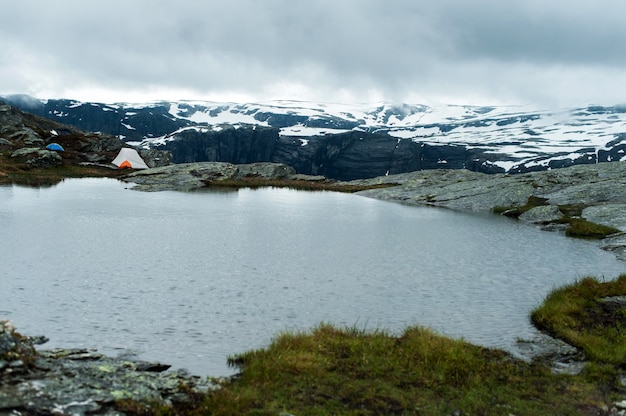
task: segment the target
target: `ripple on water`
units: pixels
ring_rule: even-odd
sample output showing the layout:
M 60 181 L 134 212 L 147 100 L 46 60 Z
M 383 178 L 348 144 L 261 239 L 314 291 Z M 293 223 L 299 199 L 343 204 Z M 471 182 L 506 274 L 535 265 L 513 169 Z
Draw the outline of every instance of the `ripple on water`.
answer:
M 590 242 L 573 240 L 504 218 L 461 214 L 446 210 L 412 207 L 343 194 L 298 192 L 289 190 L 244 190 L 216 197 L 210 193 L 143 193 L 130 191 L 114 180 L 71 180 L 47 189 L 0 187 L 0 218 L 12 218 L 2 224 L 2 232 L 14 237 L 0 240 L 0 251 L 5 254 L 0 269 L 0 285 L 3 297 L 0 319 L 10 317 L 22 332 L 51 337 L 49 347 L 97 347 L 102 353 L 129 351 L 144 359 L 164 362 L 200 375 L 228 375 L 234 371 L 226 365 L 226 356 L 264 346 L 277 334 L 286 330 L 306 330 L 322 322 L 399 332 L 409 325 L 425 325 L 451 336 L 486 345 L 512 349 L 517 338 L 532 338 L 533 330 L 528 321 L 528 312 L 540 303 L 548 290 L 587 275 L 614 277 L 626 271 L 625 266 Z M 63 255 L 32 255 L 53 252 Z

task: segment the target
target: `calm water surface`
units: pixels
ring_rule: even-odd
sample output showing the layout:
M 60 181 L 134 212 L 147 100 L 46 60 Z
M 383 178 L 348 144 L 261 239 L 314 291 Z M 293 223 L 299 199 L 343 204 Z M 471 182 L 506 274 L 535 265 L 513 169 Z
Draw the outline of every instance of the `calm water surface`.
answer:
M 284 330 L 306 330 L 323 321 L 343 325 L 386 329 L 397 332 L 412 324 L 428 325 L 441 333 L 483 345 L 515 350 L 516 338 L 534 336 L 527 315 L 552 288 L 587 275 L 613 278 L 626 271 L 626 266 L 591 242 L 573 240 L 504 218 L 456 213 L 448 210 L 405 206 L 346 194 L 272 189 L 193 193 L 162 192 L 144 193 L 126 189 L 129 185 L 110 179 L 67 180 L 51 188 L 0 187 L 0 319 L 11 319 L 22 333 L 49 336 L 47 347 L 93 347 L 109 355 L 130 354 L 146 360 L 158 360 L 200 375 L 228 375 L 234 371 L 226 366 L 227 355 L 266 346 L 273 336 Z

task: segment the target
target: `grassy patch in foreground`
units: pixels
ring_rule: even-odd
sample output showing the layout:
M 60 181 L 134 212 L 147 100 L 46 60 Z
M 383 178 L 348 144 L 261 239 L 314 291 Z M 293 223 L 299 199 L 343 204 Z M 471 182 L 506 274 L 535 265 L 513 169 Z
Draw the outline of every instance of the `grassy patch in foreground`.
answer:
M 598 363 L 622 366 L 626 366 L 626 299 L 617 298 L 611 301 L 611 297 L 626 297 L 626 275 L 622 275 L 614 281 L 602 282 L 595 278 L 588 277 L 570 285 L 554 290 L 549 294 L 542 305 L 531 312 L 531 319 L 534 325 L 556 337 L 562 339 L 584 351 L 588 358 Z
M 585 414 L 585 410 L 600 404 L 600 396 L 593 385 L 575 377 L 552 374 L 547 368 L 518 360 L 501 351 L 488 349 L 440 336 L 425 328 L 411 327 L 398 337 L 380 331 L 369 332 L 354 328 L 339 329 L 323 323 L 310 333 L 286 333 L 277 337 L 268 348 L 250 351 L 230 358 L 229 363 L 243 370 L 238 378 L 225 383 L 221 389 L 209 393 L 195 414 L 228 415 L 275 415 L 285 412 L 297 415 L 398 415 L 413 414 L 426 415 L 475 414 L 486 415 Z

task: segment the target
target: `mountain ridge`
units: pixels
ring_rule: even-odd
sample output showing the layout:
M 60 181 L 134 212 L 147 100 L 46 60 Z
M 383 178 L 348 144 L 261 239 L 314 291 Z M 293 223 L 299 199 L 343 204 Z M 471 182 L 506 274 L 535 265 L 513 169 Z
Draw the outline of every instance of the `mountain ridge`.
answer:
M 41 100 L 26 96 L 0 97 L 12 106 L 88 130 L 112 134 L 133 145 L 172 151 L 174 162 L 222 161 L 234 163 L 277 162 L 292 165 L 301 173 L 320 175 L 341 180 L 363 178 L 425 169 L 460 168 L 489 173 L 517 173 L 558 168 L 572 165 L 626 160 L 626 105 L 592 106 L 549 110 L 523 106 L 470 106 L 456 105 L 428 106 L 419 104 L 389 103 L 351 105 L 282 100 L 263 103 L 218 103 L 206 101 L 160 101 L 143 104 L 107 104 L 66 100 Z

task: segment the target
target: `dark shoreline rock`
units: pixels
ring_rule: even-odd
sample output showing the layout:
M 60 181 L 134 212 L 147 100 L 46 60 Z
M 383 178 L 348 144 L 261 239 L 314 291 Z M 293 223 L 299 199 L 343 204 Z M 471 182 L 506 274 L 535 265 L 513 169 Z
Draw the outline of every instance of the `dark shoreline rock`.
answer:
M 79 349 L 60 349 L 36 351 L 34 345 L 46 341 L 41 337 L 25 337 L 17 333 L 9 321 L 0 321 L 0 363 L 4 363 L 0 368 L 0 415 L 51 414 L 70 414 L 74 415 L 99 414 L 119 414 L 118 405 L 125 400 L 147 406 L 156 404 L 167 405 L 192 401 L 196 395 L 202 395 L 211 389 L 217 388 L 215 383 L 181 372 L 165 371 L 171 366 L 158 363 L 107 357 L 93 350 Z

